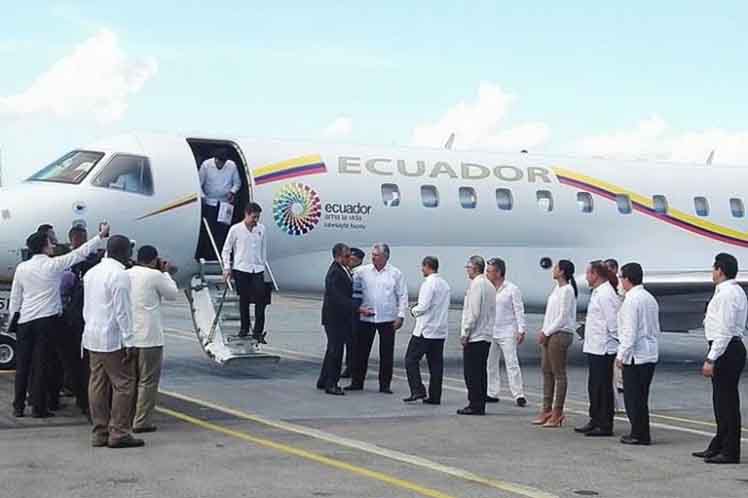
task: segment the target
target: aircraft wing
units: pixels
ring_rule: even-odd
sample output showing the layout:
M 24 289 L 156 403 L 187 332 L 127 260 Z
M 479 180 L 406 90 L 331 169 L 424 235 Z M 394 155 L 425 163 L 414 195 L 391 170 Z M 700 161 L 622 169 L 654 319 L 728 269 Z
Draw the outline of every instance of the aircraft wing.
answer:
M 662 331 L 685 332 L 702 327 L 707 304 L 713 295 L 715 286 L 712 280 L 711 271 L 704 270 L 684 271 L 650 271 L 645 273 L 644 284 L 645 288 L 656 297 L 660 306 L 660 318 Z M 744 289 L 748 291 L 748 272 L 739 272 L 737 280 Z

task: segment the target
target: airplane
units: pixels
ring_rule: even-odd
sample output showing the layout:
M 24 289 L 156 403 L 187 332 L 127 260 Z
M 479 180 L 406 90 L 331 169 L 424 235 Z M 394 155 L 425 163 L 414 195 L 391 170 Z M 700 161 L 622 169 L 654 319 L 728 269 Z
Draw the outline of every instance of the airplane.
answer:
M 441 259 L 441 272 L 452 288 L 454 302 L 461 302 L 467 283 L 463 265 L 472 254 L 503 258 L 508 264 L 508 278 L 520 286 L 529 312 L 542 312 L 552 286 L 551 267 L 561 258 L 575 262 L 580 289 L 579 310 L 583 314 L 589 295 L 583 276 L 588 261 L 607 258 L 640 262 L 645 270 L 645 285 L 659 298 L 663 331 L 684 331 L 700 327 L 707 300 L 713 291 L 710 267 L 716 254 L 725 250 L 744 262 L 748 245 L 748 222 L 742 188 L 748 179 L 747 169 L 712 165 L 690 165 L 597 159 L 415 148 L 396 148 L 153 133 L 131 133 L 105 139 L 67 153 L 18 185 L 0 189 L 0 285 L 10 286 L 15 266 L 22 260 L 25 237 L 41 223 L 52 223 L 62 235 L 75 223 L 91 227 L 104 220 L 139 243 L 152 244 L 180 269 L 175 278 L 191 299 L 196 331 L 208 355 L 225 354 L 208 351 L 216 329 L 216 313 L 206 295 L 195 299 L 201 289 L 196 277 L 205 273 L 200 259 L 215 259 L 214 254 L 196 254 L 202 223 L 198 166 L 220 146 L 239 167 L 243 183 L 235 210 L 236 222 L 250 199 L 264 207 L 262 222 L 268 227 L 269 267 L 274 285 L 283 292 L 320 293 L 333 244 L 341 241 L 367 250 L 374 242 L 389 242 L 393 262 L 404 272 L 412 297 L 421 283 L 420 266 L 423 256 L 434 255 Z M 0 335 L 0 369 L 11 352 L 12 338 Z M 0 295 L 0 313 L 7 308 L 7 291 Z M 739 281 L 748 285 L 748 273 L 740 272 Z

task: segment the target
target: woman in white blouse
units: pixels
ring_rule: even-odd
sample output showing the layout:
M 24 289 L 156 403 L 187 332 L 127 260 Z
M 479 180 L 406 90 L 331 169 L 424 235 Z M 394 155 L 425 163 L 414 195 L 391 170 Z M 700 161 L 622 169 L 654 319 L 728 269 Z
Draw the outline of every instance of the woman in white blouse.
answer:
M 574 277 L 575 268 L 572 262 L 567 260 L 560 260 L 552 271 L 556 285 L 548 299 L 542 328 L 539 332 L 538 342 L 541 346 L 543 379 L 543 404 L 541 413 L 532 423 L 546 427 L 560 427 L 565 420 L 563 412 L 567 389 L 567 376 L 566 371 L 567 351 L 573 340 L 573 334 L 576 327 L 577 287 Z

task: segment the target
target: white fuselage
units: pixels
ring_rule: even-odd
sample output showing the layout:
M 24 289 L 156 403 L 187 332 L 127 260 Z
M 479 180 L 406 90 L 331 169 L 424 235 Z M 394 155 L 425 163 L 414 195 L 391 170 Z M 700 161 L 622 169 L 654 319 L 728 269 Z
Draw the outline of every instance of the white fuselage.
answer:
M 748 174 L 738 168 L 657 164 L 441 150 L 373 147 L 232 139 L 246 161 L 246 175 L 252 185 L 251 198 L 263 207 L 262 221 L 268 228 L 269 263 L 280 290 L 311 292 L 321 291 L 332 245 L 341 241 L 369 252 L 373 242 L 387 242 L 392 250 L 391 262 L 404 272 L 412 295 L 421 283 L 420 262 L 427 255 L 440 258 L 441 272 L 453 290 L 453 300 L 461 300 L 466 284 L 464 264 L 472 254 L 502 258 L 507 262 L 508 277 L 521 288 L 529 309 L 542 309 L 552 285 L 550 268 L 541 267 L 541 258 L 573 260 L 582 284 L 585 265 L 591 260 L 614 257 L 622 263 L 636 260 L 648 271 L 659 273 L 708 270 L 716 252 L 727 251 L 743 261 L 748 242 L 742 188 Z M 84 148 L 107 154 L 79 185 L 29 181 L 0 191 L 0 280 L 9 283 L 26 237 L 41 223 L 53 223 L 61 239 L 74 221 L 83 219 L 94 233 L 99 221 L 109 221 L 115 232 L 158 247 L 162 255 L 179 265 L 182 285 L 198 270 L 194 255 L 200 228 L 200 189 L 196 163 L 185 138 L 166 135 L 142 134 L 118 137 Z M 153 173 L 153 196 L 95 187 L 92 180 L 118 152 L 147 156 Z M 696 214 L 694 197 L 705 197 L 709 212 L 705 217 Z M 652 196 L 664 196 L 668 208 L 657 213 Z

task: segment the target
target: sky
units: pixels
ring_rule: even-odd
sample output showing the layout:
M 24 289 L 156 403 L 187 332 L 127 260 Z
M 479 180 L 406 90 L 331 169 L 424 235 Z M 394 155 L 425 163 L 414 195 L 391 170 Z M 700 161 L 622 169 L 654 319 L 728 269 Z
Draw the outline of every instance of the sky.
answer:
M 599 2 L 411 1 L 347 2 L 217 1 L 210 5 L 198 1 L 50 2 L 0 0 L 0 141 L 4 185 L 16 183 L 69 150 L 100 138 L 127 131 L 142 130 L 393 145 L 442 146 L 452 131 L 456 134 L 454 149 L 480 149 L 701 162 L 715 149 L 714 163 L 748 165 L 748 73 L 746 69 L 748 1 L 630 1 L 607 7 Z

